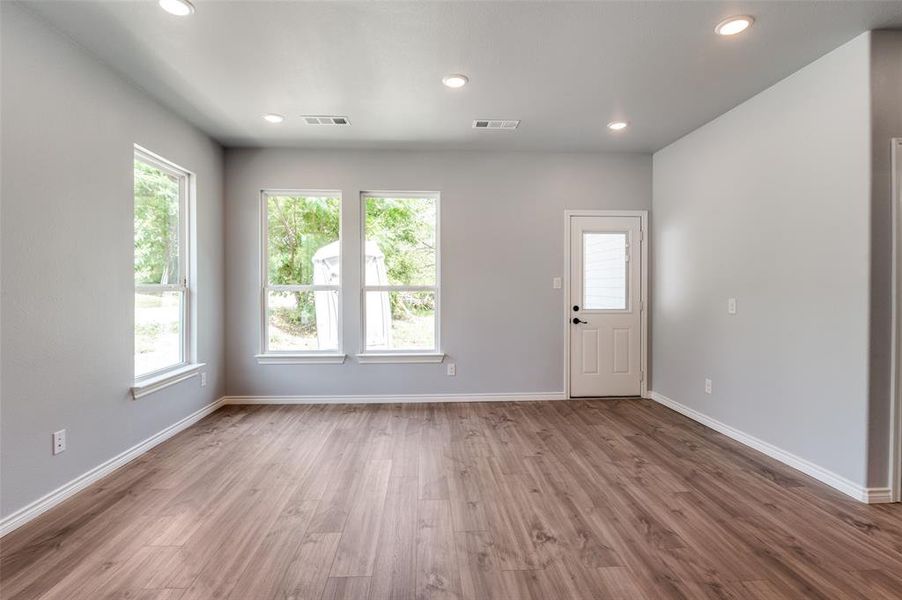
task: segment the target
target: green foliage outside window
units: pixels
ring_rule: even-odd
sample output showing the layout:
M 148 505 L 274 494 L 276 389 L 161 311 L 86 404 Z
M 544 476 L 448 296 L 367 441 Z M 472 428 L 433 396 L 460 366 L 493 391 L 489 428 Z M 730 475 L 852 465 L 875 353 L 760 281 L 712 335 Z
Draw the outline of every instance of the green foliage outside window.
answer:
M 436 201 L 430 198 L 383 198 L 366 198 L 366 241 L 375 241 L 385 256 L 385 262 L 390 285 L 435 285 L 435 239 Z M 377 282 L 367 281 L 371 285 Z
M 267 205 L 269 257 L 268 269 L 269 283 L 273 285 L 313 285 L 313 257 L 319 249 L 339 239 L 340 217 L 340 197 L 267 196 Z M 279 329 L 297 336 L 310 336 L 316 333 L 315 306 L 312 294 L 303 292 L 282 292 L 281 294 L 294 296 L 293 307 L 270 308 L 274 323 Z
M 319 249 L 339 239 L 340 213 L 340 199 L 332 197 L 303 197 L 269 196 L 267 200 L 269 245 L 269 283 L 275 285 L 313 285 L 313 257 Z
M 267 195 L 268 261 L 269 285 L 312 285 L 314 274 L 313 256 L 323 247 L 339 239 L 341 198 L 331 197 Z M 388 282 L 366 281 L 370 285 L 434 285 L 436 274 L 435 230 L 436 224 L 436 201 L 430 198 L 366 198 L 366 240 L 375 242 L 383 253 Z M 271 325 L 293 336 L 309 337 L 316 334 L 316 318 L 313 294 L 301 292 L 271 292 L 278 295 L 293 296 L 294 301 L 271 307 Z M 407 320 L 434 312 L 434 294 L 400 292 L 390 294 L 392 320 Z
M 178 244 L 179 212 L 179 183 L 178 179 L 154 167 L 139 161 L 135 161 L 134 176 L 134 198 L 135 254 L 134 258 L 135 282 L 139 284 L 166 284 L 177 283 L 179 279 L 179 251 Z
M 431 198 L 379 198 L 367 197 L 366 201 L 366 241 L 375 241 L 385 256 L 385 264 L 389 285 L 436 285 L 436 201 Z M 431 313 L 435 309 L 434 294 L 399 292 L 390 295 L 392 320 L 404 320 Z M 367 285 L 379 285 L 374 281 L 367 281 Z

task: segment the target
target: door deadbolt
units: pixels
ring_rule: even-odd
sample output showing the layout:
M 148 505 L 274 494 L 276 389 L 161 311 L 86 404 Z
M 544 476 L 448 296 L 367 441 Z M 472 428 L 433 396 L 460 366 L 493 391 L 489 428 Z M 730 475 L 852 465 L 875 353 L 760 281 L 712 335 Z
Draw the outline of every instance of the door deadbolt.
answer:
M 572 308 L 572 309 L 574 312 L 578 312 L 580 309 L 578 305 L 574 305 Z

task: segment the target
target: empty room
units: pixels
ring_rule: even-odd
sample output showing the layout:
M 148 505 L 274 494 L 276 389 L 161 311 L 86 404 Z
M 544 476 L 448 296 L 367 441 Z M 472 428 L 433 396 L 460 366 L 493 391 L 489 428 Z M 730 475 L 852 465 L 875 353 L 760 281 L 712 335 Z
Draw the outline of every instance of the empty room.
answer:
M 0 600 L 421 600 L 902 599 L 902 0 L 597 1 L 0 0 Z

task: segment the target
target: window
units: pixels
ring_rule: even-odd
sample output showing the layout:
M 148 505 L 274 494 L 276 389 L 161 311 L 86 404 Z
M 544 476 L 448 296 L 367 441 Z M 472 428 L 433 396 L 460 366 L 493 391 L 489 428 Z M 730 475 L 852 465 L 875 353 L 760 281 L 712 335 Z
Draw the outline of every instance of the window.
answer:
M 362 193 L 364 231 L 363 264 L 363 342 L 364 354 L 437 354 L 439 346 L 439 195 L 435 193 Z
M 187 215 L 190 174 L 160 158 L 136 148 L 134 162 L 134 221 L 135 343 L 134 366 L 136 380 L 146 379 L 186 365 L 190 362 L 190 339 L 189 308 Z
M 266 357 L 291 356 L 338 356 L 341 344 L 341 196 L 340 192 L 265 191 L 262 195 L 263 284 L 262 288 L 263 325 L 261 362 L 278 362 Z

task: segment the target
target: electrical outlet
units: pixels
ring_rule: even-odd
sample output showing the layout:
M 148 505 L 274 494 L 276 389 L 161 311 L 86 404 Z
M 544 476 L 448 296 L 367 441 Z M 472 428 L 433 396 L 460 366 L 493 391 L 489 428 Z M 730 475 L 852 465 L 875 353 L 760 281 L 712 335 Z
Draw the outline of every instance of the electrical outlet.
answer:
M 712 380 L 707 378 L 705 380 L 705 393 L 707 394 L 711 394 L 712 392 Z
M 554 277 L 553 280 L 553 289 L 561 289 L 562 287 L 562 279 L 559 277 Z
M 456 367 L 455 363 L 449 363 L 447 366 L 447 375 L 450 376 L 455 376 L 456 374 Z
M 736 298 L 729 298 L 728 301 L 728 314 L 735 315 L 737 312 L 737 303 Z
M 66 450 L 66 430 L 64 429 L 54 432 L 52 435 L 52 444 L 53 442 L 52 451 L 53 455 L 60 454 Z
M 207 373 L 205 372 L 201 372 L 200 375 L 200 383 L 201 387 L 205 387 L 207 384 Z

